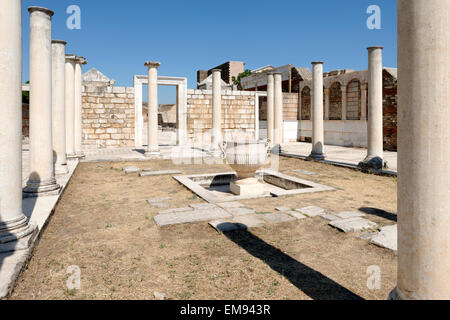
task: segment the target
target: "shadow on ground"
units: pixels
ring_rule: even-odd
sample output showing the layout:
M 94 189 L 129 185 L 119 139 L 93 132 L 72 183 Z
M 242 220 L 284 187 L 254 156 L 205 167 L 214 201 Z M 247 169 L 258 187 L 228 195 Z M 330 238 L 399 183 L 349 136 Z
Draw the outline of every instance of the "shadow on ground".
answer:
M 269 266 L 275 271 L 287 279 L 295 286 L 307 295 L 314 300 L 364 300 L 360 297 L 319 272 L 310 268 L 274 247 L 253 234 L 245 230 L 238 230 L 240 231 L 224 232 L 225 236 L 253 256 L 261 260 Z
M 362 212 L 367 214 L 376 216 L 395 222 L 397 222 L 397 215 L 390 212 L 385 211 L 380 209 L 367 207 L 363 207 L 359 209 Z

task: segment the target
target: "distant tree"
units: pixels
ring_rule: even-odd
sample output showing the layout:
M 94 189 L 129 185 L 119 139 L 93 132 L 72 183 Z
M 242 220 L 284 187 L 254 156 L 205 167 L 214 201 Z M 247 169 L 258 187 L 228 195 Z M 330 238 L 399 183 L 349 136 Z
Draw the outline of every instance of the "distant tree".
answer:
M 239 89 L 242 90 L 241 81 L 244 78 L 248 76 L 252 75 L 252 73 L 251 71 L 247 69 L 242 73 L 240 73 L 237 77 L 233 76 L 232 79 L 233 84 L 238 86 Z
M 25 103 L 29 104 L 29 91 L 22 91 L 22 102 Z M 29 81 L 27 81 L 26 84 L 29 84 Z

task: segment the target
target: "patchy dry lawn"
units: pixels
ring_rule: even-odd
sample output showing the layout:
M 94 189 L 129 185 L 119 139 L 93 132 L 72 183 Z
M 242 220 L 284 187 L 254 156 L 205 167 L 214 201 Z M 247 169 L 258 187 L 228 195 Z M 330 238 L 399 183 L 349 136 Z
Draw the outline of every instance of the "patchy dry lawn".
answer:
M 169 203 L 171 208 L 184 207 L 189 204 L 203 202 L 169 176 L 140 178 L 136 175 L 125 175 L 120 168 L 126 165 L 136 165 L 157 170 L 175 167 L 170 161 L 156 161 L 144 163 L 82 163 L 78 168 L 42 238 L 27 269 L 21 277 L 11 299 L 154 299 L 154 291 L 166 293 L 171 299 L 386 299 L 396 283 L 396 256 L 389 251 L 370 245 L 367 240 L 357 239 L 358 234 L 343 234 L 330 227 L 320 217 L 226 234 L 219 234 L 206 223 L 158 228 L 152 220 L 159 209 L 154 209 L 145 201 L 149 198 L 169 196 L 173 198 Z M 383 225 L 394 224 L 396 219 L 396 179 L 364 174 L 348 169 L 294 159 L 281 158 L 281 172 L 334 187 L 337 191 L 278 198 L 240 201 L 258 212 L 271 212 L 278 206 L 297 208 L 312 205 L 320 206 L 332 212 L 360 210 L 368 214 L 368 219 Z M 66 271 L 72 264 L 81 267 L 82 288 L 78 291 L 67 291 L 66 283 L 69 276 Z M 175 166 L 184 173 L 217 172 L 230 171 L 229 167 L 221 165 Z M 381 266 L 381 290 L 368 290 L 366 269 L 373 265 Z M 291 169 L 299 169 L 316 172 L 313 177 L 295 173 Z

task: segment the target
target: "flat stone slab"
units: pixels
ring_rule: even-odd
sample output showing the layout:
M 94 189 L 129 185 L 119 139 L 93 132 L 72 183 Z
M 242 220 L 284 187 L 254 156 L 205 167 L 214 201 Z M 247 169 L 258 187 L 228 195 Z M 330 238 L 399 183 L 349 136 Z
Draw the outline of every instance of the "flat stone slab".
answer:
M 159 213 L 157 214 L 167 214 L 174 213 L 185 212 L 194 211 L 193 208 L 189 207 L 185 207 L 181 208 L 177 208 L 169 209 L 157 212 Z
M 361 212 L 351 211 L 344 211 L 346 212 L 341 212 L 335 215 L 338 217 L 342 219 L 346 219 L 360 217 L 365 217 L 365 214 L 359 213 Z
M 397 225 L 391 225 L 393 226 L 388 226 L 380 228 L 380 232 L 371 239 L 371 243 L 378 246 L 389 249 L 393 251 L 397 252 Z
M 308 218 L 303 214 L 295 211 L 288 211 L 290 212 L 285 212 L 287 213 L 291 216 L 297 219 L 298 220 L 304 219 Z
M 228 232 L 238 230 L 243 228 L 239 225 L 233 222 L 226 220 L 220 219 L 222 220 L 217 220 L 209 222 L 210 225 L 215 229 L 220 232 Z
M 227 208 L 229 209 L 225 209 L 234 216 L 240 216 L 245 215 L 252 214 L 256 213 L 256 211 L 252 209 L 248 208 Z
M 316 173 L 308 171 L 296 169 L 294 169 L 293 172 L 294 172 L 306 175 L 313 176 L 311 175 L 316 175 Z
M 304 207 L 306 208 L 295 209 L 295 211 L 296 211 L 306 215 L 309 217 L 313 217 L 322 215 L 326 213 L 325 210 L 325 209 L 315 206 Z
M 283 213 L 271 213 L 269 214 L 265 214 L 261 215 L 262 218 L 267 221 L 275 224 L 289 222 L 296 221 L 297 219 L 287 214 Z
M 133 166 L 125 166 L 127 167 L 123 167 L 123 171 L 127 174 L 135 173 L 139 173 L 141 171 L 139 167 Z
M 359 239 L 366 240 L 370 240 L 379 233 L 377 232 L 368 232 L 364 233 L 361 237 L 360 235 Z
M 153 218 L 158 227 L 159 226 L 175 225 L 180 224 L 193 223 L 205 221 L 222 219 L 231 217 L 231 214 L 220 208 L 217 208 L 212 210 L 196 210 L 181 212 L 175 212 L 163 214 L 159 214 Z
M 346 233 L 351 232 L 357 232 L 368 229 L 372 229 L 377 227 L 377 224 L 370 221 L 369 220 L 358 217 L 354 218 L 353 218 L 337 220 L 330 222 L 329 225 L 336 228 L 341 231 Z
M 325 215 L 321 215 L 320 217 L 327 221 L 331 221 L 339 220 L 343 219 L 337 216 L 338 215 L 328 214 L 323 214 Z
M 194 209 L 204 210 L 209 209 L 216 209 L 217 207 L 216 205 L 208 203 L 204 204 L 191 204 L 190 207 Z
M 263 226 L 265 223 L 264 221 L 254 214 L 250 215 L 248 215 L 235 217 L 233 218 L 233 222 L 238 225 L 239 228 L 244 229 L 255 228 Z
M 151 176 L 159 176 L 166 175 L 179 174 L 183 173 L 181 171 L 171 170 L 167 170 L 163 171 L 152 171 L 140 172 L 140 176 L 142 177 Z
M 164 201 L 170 201 L 171 199 L 170 197 L 167 197 L 163 198 L 151 198 L 146 201 L 153 207 L 156 208 L 167 208 L 169 205 Z
M 233 201 L 229 202 L 225 202 L 216 204 L 221 207 L 226 209 L 231 208 L 240 208 L 244 207 L 244 205 L 236 201 Z

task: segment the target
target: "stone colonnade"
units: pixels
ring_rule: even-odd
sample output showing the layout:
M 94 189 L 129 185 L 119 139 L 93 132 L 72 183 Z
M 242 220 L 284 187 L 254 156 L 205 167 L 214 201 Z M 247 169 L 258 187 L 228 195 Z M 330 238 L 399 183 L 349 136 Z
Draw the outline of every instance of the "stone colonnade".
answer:
M 267 138 L 270 146 L 273 152 L 277 153 L 281 152 L 281 146 L 283 142 L 283 103 L 282 80 L 282 73 L 268 73 L 267 88 Z
M 162 64 L 159 62 L 154 62 L 148 61 L 144 64 L 148 69 L 148 134 L 148 144 L 145 156 L 149 158 L 156 158 L 160 156 L 160 152 L 158 140 L 158 109 L 159 105 L 158 100 L 158 69 Z
M 22 198 L 39 197 L 58 194 L 62 187 L 56 182 L 56 174 L 64 174 L 68 172 L 67 163 L 67 155 L 81 154 L 81 65 L 86 63 L 86 59 L 65 54 L 66 41 L 52 40 L 52 21 L 53 11 L 40 7 L 28 7 L 30 18 L 30 174 L 26 187 L 22 190 L 22 31 L 22 0 L 0 0 L 0 29 L 3 30 L 0 46 L 0 110 L 2 114 L 0 118 L 0 144 L 2 148 L 2 155 L 0 159 L 0 253 L 27 248 L 37 227 L 29 223 L 22 211 Z M 80 136 L 77 142 L 75 130 L 78 126 Z
M 312 74 L 313 80 L 312 107 L 313 105 L 312 112 L 313 127 L 312 138 L 312 151 L 309 158 L 315 160 L 321 160 L 326 159 L 323 152 L 324 146 L 324 123 L 323 119 L 324 115 L 323 98 L 323 62 L 312 62 L 312 67 L 313 71 Z
M 221 153 L 220 145 L 223 141 L 222 132 L 222 107 L 221 84 L 221 69 L 213 69 L 212 72 L 212 87 L 213 85 L 212 94 L 212 140 L 210 150 L 211 155 L 218 157 Z

